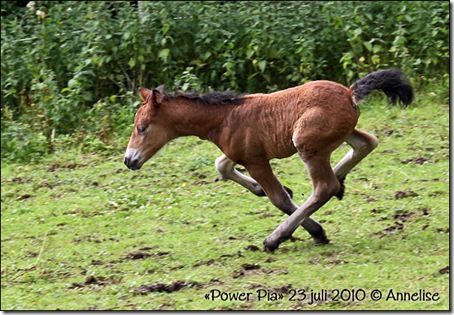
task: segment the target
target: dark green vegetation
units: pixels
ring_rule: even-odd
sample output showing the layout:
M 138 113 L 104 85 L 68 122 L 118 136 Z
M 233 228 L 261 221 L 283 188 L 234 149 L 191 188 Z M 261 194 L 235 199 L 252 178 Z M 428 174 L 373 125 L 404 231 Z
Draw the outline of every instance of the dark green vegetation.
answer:
M 167 90 L 234 90 L 240 93 L 268 92 L 319 79 L 328 79 L 348 85 L 372 71 L 389 67 L 397 67 L 408 73 L 417 89 L 432 85 L 447 87 L 449 58 L 449 1 L 433 1 L 347 2 L 341 1 L 245 2 L 197 2 L 185 1 L 151 2 L 141 1 L 136 6 L 120 1 L 65 1 L 61 4 L 53 1 L 36 1 L 35 6 L 17 8 L 13 2 L 2 2 L 1 85 L 1 102 L 2 160 L 29 161 L 54 151 L 59 141 L 73 147 L 82 144 L 86 152 L 98 152 L 102 148 L 109 149 L 114 139 L 125 135 L 125 124 L 130 122 L 137 103 L 136 90 L 139 86 L 153 88 L 165 82 Z M 449 96 L 446 88 L 443 96 Z
M 445 310 L 449 308 L 449 154 L 448 40 L 449 2 L 321 2 L 140 2 L 137 8 L 126 2 L 66 2 L 37 1 L 35 8 L 16 8 L 14 3 L 2 2 L 1 115 L 2 149 L 1 192 L 1 304 L 3 310 L 175 309 L 320 310 L 362 309 Z M 174 140 L 138 172 L 130 172 L 121 161 L 132 127 L 133 116 L 139 104 L 135 89 L 139 86 L 154 87 L 165 82 L 168 90 L 235 90 L 239 92 L 269 92 L 317 79 L 330 79 L 348 85 L 370 71 L 396 66 L 406 72 L 417 89 L 416 102 L 405 110 L 386 107 L 383 96 L 372 96 L 362 103 L 359 128 L 379 136 L 380 146 L 347 177 L 344 200 L 333 199 L 313 216 L 324 223 L 331 245 L 315 246 L 306 232 L 299 230 L 273 254 L 261 252 L 262 242 L 285 217 L 265 198 L 258 198 L 232 182 L 216 181 L 217 173 L 213 164 L 220 152 L 211 144 L 192 137 Z M 297 155 L 289 159 L 272 161 L 278 177 L 293 190 L 296 203 L 303 203 L 312 186 Z M 212 289 L 230 293 L 251 293 L 245 301 L 204 299 Z M 416 293 L 418 300 L 394 301 L 390 293 Z M 272 294 L 283 294 L 281 300 L 258 299 L 257 289 Z M 326 292 L 323 301 L 302 300 L 304 294 Z M 336 289 L 356 290 L 355 300 L 344 291 L 343 299 L 334 300 Z M 334 165 L 348 149 L 345 145 L 332 156 Z M 370 297 L 374 288 L 384 292 L 379 302 Z M 429 301 L 427 292 L 439 297 Z
M 220 153 L 212 144 L 193 138 L 183 138 L 173 141 L 139 171 L 128 171 L 122 164 L 123 151 L 117 151 L 108 156 L 61 152 L 39 163 L 2 165 L 2 309 L 9 309 L 238 309 L 337 309 L 364 309 L 447 310 L 449 306 L 449 163 L 448 106 L 432 96 L 419 94 L 417 103 L 405 110 L 384 107 L 383 100 L 363 103 L 359 128 L 373 132 L 381 141 L 379 147 L 346 178 L 346 194 L 341 202 L 334 198 L 313 216 L 324 224 L 332 243 L 324 246 L 316 246 L 305 231 L 299 230 L 273 254 L 260 251 L 262 241 L 285 217 L 264 198 L 259 198 L 232 182 L 215 181 L 217 174 L 212 162 Z M 273 165 L 283 184 L 293 189 L 296 202 L 301 203 L 312 189 L 301 161 L 295 156 L 285 160 L 274 160 Z M 423 290 L 439 296 L 437 301 L 395 301 L 387 297 L 390 291 L 417 293 Z M 211 290 L 233 293 L 253 293 L 247 302 L 204 299 Z M 336 289 L 354 289 L 367 294 L 363 300 L 332 301 Z M 317 291 L 328 290 L 327 300 L 312 303 L 300 294 L 291 299 L 293 290 Z M 268 290 L 273 294 L 284 294 L 281 300 L 258 299 L 257 290 Z M 376 302 L 369 297 L 374 288 L 383 291 L 383 298 Z M 334 164 L 348 148 L 343 146 L 333 157 Z

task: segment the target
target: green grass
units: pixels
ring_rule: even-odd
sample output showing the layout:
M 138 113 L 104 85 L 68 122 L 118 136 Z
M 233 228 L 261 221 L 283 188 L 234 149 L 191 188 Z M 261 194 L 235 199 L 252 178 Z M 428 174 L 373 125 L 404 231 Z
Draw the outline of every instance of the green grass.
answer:
M 313 216 L 324 225 L 332 244 L 324 246 L 314 245 L 307 233 L 300 229 L 274 253 L 261 252 L 262 242 L 285 218 L 266 198 L 258 198 L 233 182 L 216 181 L 217 173 L 213 165 L 220 152 L 211 144 L 195 138 L 180 138 L 169 144 L 139 171 L 131 172 L 122 164 L 123 150 L 110 156 L 81 154 L 76 151 L 61 152 L 39 163 L 2 165 L 1 224 L 2 255 L 1 302 L 3 310 L 228 310 L 449 310 L 449 273 L 443 272 L 449 264 L 449 106 L 421 94 L 418 101 L 406 110 L 388 108 L 381 102 L 363 102 L 359 128 L 374 133 L 380 140 L 379 147 L 350 173 L 346 181 L 346 193 L 342 201 L 333 199 Z M 292 188 L 295 202 L 302 203 L 310 193 L 311 185 L 301 161 L 296 157 L 273 161 L 273 168 L 283 184 Z M 439 296 L 438 301 L 395 301 L 386 298 L 390 291 L 416 293 L 422 290 Z M 205 299 L 212 289 L 228 293 L 250 293 L 247 301 Z M 345 301 L 333 301 L 336 290 L 359 290 L 359 300 L 354 301 L 344 292 Z M 328 290 L 327 300 L 311 303 L 309 295 Z M 332 156 L 334 165 L 349 148 L 344 145 Z M 373 289 L 380 289 L 384 296 L 377 302 L 369 297 Z M 271 293 L 269 298 L 282 296 L 277 300 L 258 299 L 258 290 Z M 173 285 L 175 292 L 152 292 L 154 288 Z M 178 289 L 178 282 L 187 285 Z

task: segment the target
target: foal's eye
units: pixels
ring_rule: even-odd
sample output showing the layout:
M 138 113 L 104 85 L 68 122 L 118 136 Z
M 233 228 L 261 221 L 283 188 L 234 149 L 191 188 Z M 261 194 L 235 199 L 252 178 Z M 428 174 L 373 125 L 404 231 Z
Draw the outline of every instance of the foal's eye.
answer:
M 138 127 L 137 125 L 137 131 L 140 133 L 144 133 L 146 131 L 147 127 L 148 126 L 143 125 L 139 125 Z

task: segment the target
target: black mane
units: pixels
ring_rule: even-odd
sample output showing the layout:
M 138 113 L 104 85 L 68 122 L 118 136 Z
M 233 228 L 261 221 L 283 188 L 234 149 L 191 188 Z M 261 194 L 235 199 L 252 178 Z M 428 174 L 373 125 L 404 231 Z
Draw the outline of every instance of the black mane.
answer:
M 214 91 L 201 95 L 196 92 L 187 92 L 179 94 L 171 95 L 166 95 L 167 99 L 180 97 L 188 99 L 197 101 L 200 105 L 239 105 L 243 103 L 244 99 L 241 95 L 237 95 L 235 92 L 229 91 L 217 92 L 219 91 Z

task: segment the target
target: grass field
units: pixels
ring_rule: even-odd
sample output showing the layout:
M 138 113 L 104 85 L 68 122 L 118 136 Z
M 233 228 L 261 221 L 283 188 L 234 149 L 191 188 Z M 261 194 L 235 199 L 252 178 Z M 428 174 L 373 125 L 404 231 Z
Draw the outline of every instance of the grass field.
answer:
M 169 144 L 139 171 L 131 172 L 121 163 L 128 138 L 119 139 L 125 146 L 114 155 L 83 155 L 76 150 L 62 151 L 41 162 L 24 165 L 1 164 L 1 225 L 1 309 L 6 310 L 342 310 L 449 310 L 449 105 L 420 93 L 416 103 L 407 109 L 387 108 L 384 101 L 371 100 L 363 102 L 359 128 L 374 133 L 381 140 L 378 148 L 347 177 L 345 198 L 341 201 L 334 198 L 314 215 L 324 226 L 331 241 L 330 245 L 315 245 L 305 231 L 300 229 L 274 253 L 261 252 L 262 242 L 285 218 L 266 198 L 258 198 L 233 182 L 218 181 L 213 161 L 220 153 L 214 145 L 195 138 L 180 138 Z M 311 192 L 311 184 L 301 161 L 295 156 L 288 159 L 273 161 L 273 166 L 282 183 L 292 189 L 296 203 L 302 203 Z M 333 165 L 346 153 L 349 147 L 343 146 L 333 155 Z

